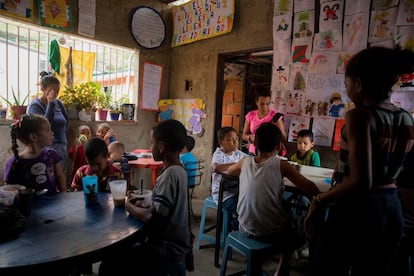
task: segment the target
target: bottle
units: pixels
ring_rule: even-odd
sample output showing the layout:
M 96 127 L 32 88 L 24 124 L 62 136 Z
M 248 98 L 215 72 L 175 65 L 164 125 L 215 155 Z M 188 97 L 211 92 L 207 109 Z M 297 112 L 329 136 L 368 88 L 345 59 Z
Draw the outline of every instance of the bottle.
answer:
M 87 138 L 87 136 L 83 134 L 80 134 L 78 138 L 79 142 L 83 144 L 84 143 L 86 142 Z

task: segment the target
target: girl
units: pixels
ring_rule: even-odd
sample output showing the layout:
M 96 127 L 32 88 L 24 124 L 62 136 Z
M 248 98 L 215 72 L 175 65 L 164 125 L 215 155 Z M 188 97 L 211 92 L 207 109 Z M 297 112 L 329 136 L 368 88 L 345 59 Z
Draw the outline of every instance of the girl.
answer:
M 412 156 L 414 148 L 414 122 L 410 114 L 392 104 L 390 100 L 393 85 L 398 81 L 400 74 L 414 72 L 414 53 L 408 50 L 391 49 L 380 47 L 371 47 L 356 54 L 348 62 L 345 75 L 345 82 L 348 95 L 355 105 L 355 108 L 347 112 L 343 139 L 347 142 L 349 154 L 348 158 L 349 173 L 329 191 L 314 197 L 305 220 L 305 226 L 310 236 L 310 226 L 315 220 L 316 211 L 322 206 L 330 205 L 328 217 L 318 237 L 310 263 L 309 275 L 366 275 L 368 270 L 370 275 L 391 275 L 389 270 L 391 262 L 402 234 L 403 225 L 402 212 L 396 185 L 401 171 L 407 168 L 407 156 Z M 414 177 L 411 166 L 410 179 Z
M 38 191 L 46 189 L 49 194 L 66 191 L 66 182 L 64 173 L 60 162 L 63 158 L 53 148 L 49 147 L 53 143 L 54 135 L 49 122 L 44 116 L 38 115 L 23 115 L 21 118 L 11 125 L 12 148 L 14 155 L 7 160 L 4 175 L 4 182 L 8 184 L 20 184 Z M 19 154 L 17 139 L 26 146 Z

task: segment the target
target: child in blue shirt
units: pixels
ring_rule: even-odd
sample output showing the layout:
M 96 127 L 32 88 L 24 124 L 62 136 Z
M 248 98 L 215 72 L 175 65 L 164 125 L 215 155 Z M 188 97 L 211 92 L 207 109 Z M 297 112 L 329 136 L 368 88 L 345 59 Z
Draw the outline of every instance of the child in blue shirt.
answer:
M 188 176 L 188 186 L 190 187 L 194 187 L 195 183 L 195 176 L 197 172 L 197 160 L 193 153 L 191 151 L 193 150 L 195 143 L 195 141 L 193 137 L 187 135 L 185 145 L 183 149 L 180 154 L 180 160 L 182 163 L 187 172 Z

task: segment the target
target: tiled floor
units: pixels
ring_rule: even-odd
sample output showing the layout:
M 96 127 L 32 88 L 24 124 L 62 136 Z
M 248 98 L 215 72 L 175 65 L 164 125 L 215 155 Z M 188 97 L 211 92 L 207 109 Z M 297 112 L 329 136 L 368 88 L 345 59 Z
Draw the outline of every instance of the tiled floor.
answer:
M 195 270 L 191 272 L 187 272 L 187 276 L 204 276 L 219 275 L 220 269 L 214 266 L 214 247 L 204 242 L 201 249 L 196 249 L 194 241 L 194 260 Z M 227 272 L 228 273 L 236 272 L 245 268 L 246 264 L 244 256 L 235 252 L 232 257 L 232 260 L 228 261 Z M 192 231 L 197 237 L 199 230 L 199 225 L 203 200 L 193 199 L 193 208 L 197 221 L 192 218 Z M 306 258 L 292 258 L 291 263 L 291 271 L 290 276 L 303 276 L 306 264 Z M 277 261 L 270 259 L 264 262 L 264 269 L 268 275 L 273 275 L 277 266 Z M 207 224 L 210 225 L 214 224 L 215 214 L 212 209 L 208 214 Z M 100 264 L 96 263 L 93 268 L 94 273 L 97 273 Z M 220 263 L 222 262 L 220 254 Z M 220 253 L 222 255 L 222 249 Z

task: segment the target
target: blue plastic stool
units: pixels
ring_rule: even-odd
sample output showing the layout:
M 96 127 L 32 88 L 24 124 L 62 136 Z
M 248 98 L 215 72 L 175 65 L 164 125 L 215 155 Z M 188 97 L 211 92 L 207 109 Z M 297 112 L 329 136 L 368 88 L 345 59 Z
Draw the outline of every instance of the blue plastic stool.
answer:
M 252 275 L 257 275 L 257 272 L 260 268 L 263 255 L 267 253 L 267 251 L 271 252 L 272 244 L 258 241 L 249 238 L 244 235 L 239 231 L 232 231 L 227 236 L 225 245 L 224 249 L 223 258 L 220 270 L 220 276 L 225 276 L 226 274 L 227 264 L 232 248 L 236 249 L 240 253 L 246 256 L 247 260 L 247 266 L 245 271 L 247 276 Z M 240 275 L 241 271 L 234 274 Z
M 215 239 L 216 241 L 215 235 L 211 235 L 207 234 L 212 230 L 215 229 L 215 225 L 206 228 L 205 222 L 206 224 L 207 210 L 208 208 L 217 209 L 218 207 L 211 196 L 205 199 L 203 205 L 201 218 L 199 231 L 196 244 L 196 248 L 200 250 L 201 241 L 206 241 L 211 244 L 215 245 Z M 223 224 L 222 232 L 221 246 L 223 247 L 225 242 L 225 238 L 228 235 L 230 226 L 230 216 L 229 212 L 223 209 L 223 221 L 222 226 Z

